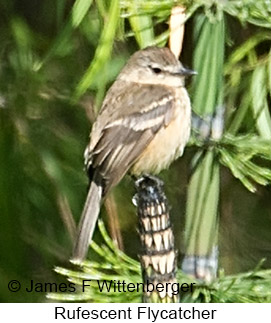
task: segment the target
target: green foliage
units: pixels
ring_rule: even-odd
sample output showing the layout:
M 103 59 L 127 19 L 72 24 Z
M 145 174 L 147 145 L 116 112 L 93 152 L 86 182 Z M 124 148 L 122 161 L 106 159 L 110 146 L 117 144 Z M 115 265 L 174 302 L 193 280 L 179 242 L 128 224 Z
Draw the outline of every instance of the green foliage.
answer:
M 83 279 L 95 281 L 97 280 L 116 281 L 124 281 L 127 283 L 133 283 L 135 284 L 141 281 L 141 271 L 140 264 L 119 250 L 114 244 L 106 232 L 105 228 L 102 221 L 99 221 L 99 228 L 105 243 L 105 244 L 98 245 L 94 242 L 91 243 L 92 254 L 94 251 L 99 257 L 99 261 L 84 261 L 81 268 L 81 271 L 69 270 L 58 267 L 55 269 L 57 273 L 69 277 L 69 281 L 81 287 Z M 94 283 L 84 292 L 64 294 L 49 294 L 48 297 L 55 300 L 69 300 L 76 301 L 95 300 L 95 302 L 140 302 L 141 298 L 141 293 L 136 292 L 123 294 L 117 293 L 112 289 L 108 292 L 101 293 L 99 290 L 98 285 Z
M 262 261 L 255 270 L 245 273 L 236 275 L 226 276 L 221 272 L 220 277 L 211 283 L 207 285 L 202 282 L 185 275 L 180 270 L 176 276 L 180 284 L 185 283 L 189 284 L 194 283 L 195 288 L 190 295 L 183 294 L 181 302 L 234 302 L 238 303 L 257 302 L 271 302 L 271 270 L 261 270 Z M 105 230 L 103 223 L 99 220 L 99 228 L 104 240 L 100 246 L 93 242 L 91 244 L 91 251 L 97 253 L 100 257 L 99 261 L 85 261 L 79 269 L 75 270 L 70 270 L 59 267 L 55 268 L 56 272 L 68 278 L 69 282 L 76 284 L 78 286 L 83 286 L 82 280 L 101 281 L 109 281 L 116 280 L 125 281 L 126 284 L 131 283 L 136 284 L 142 282 L 140 264 L 123 253 L 114 245 Z M 107 302 L 141 302 L 141 293 L 137 292 L 132 292 L 100 291 L 97 283 L 93 283 L 84 292 L 80 291 L 75 293 L 51 293 L 46 296 L 53 301 L 75 301 L 80 302 L 84 301 Z
M 150 15 L 136 14 L 134 14 L 129 17 L 129 21 L 131 25 L 132 30 L 134 31 L 134 35 L 140 47 L 140 48 L 144 48 L 150 45 L 150 44 L 154 44 L 154 32 Z M 137 2 L 131 2 L 130 5 L 129 11 L 136 12 L 137 10 Z
M 263 159 L 262 161 L 271 159 L 271 150 L 270 141 L 253 134 L 247 135 L 233 136 L 229 134 L 225 134 L 219 141 L 210 141 L 207 147 L 205 142 L 195 139 L 194 144 L 200 147 L 208 148 L 210 144 L 214 152 L 218 161 L 231 170 L 233 175 L 240 180 L 247 189 L 252 192 L 256 191 L 255 183 L 262 185 L 269 185 L 271 178 L 271 172 L 269 168 L 257 164 L 255 160 Z
M 76 88 L 74 97 L 76 100 L 83 94 L 84 94 L 90 85 L 101 70 L 108 59 L 111 52 L 116 31 L 118 25 L 119 13 L 119 0 L 112 0 L 110 6 L 108 13 L 108 20 L 106 25 L 105 25 L 100 37 L 99 44 L 96 50 L 94 58 L 92 62 L 82 78 Z
M 209 118 L 209 137 L 206 141 L 206 136 L 201 129 L 195 129 L 195 136 L 191 144 L 196 144 L 199 150 L 194 159 L 193 166 L 194 166 L 188 190 L 188 196 L 185 233 L 185 247 L 184 251 L 186 255 L 208 256 L 217 242 L 218 230 L 218 202 L 220 189 L 219 184 L 219 165 L 224 165 L 231 171 L 234 177 L 238 178 L 250 192 L 256 192 L 256 184 L 267 186 L 271 182 L 271 173 L 269 167 L 264 165 L 266 161 L 270 161 L 270 141 L 271 121 L 268 104 L 269 91 L 268 86 L 270 57 L 268 52 L 265 57 L 259 58 L 255 49 L 262 42 L 270 39 L 269 34 L 264 31 L 251 37 L 231 52 L 229 58 L 224 55 L 226 47 L 226 40 L 230 31 L 227 22 L 226 13 L 233 15 L 241 20 L 260 25 L 267 24 L 268 16 L 260 12 L 263 2 L 254 5 L 252 1 L 237 2 L 233 1 L 227 2 L 209 2 L 209 6 L 204 2 L 199 1 L 200 5 L 205 5 L 204 14 L 195 15 L 195 26 L 194 37 L 196 44 L 193 59 L 193 67 L 199 74 L 194 80 L 192 89 L 193 107 L 194 111 L 203 118 Z M 217 126 L 214 113 L 225 106 L 228 118 L 222 135 L 222 120 Z
M 249 23 L 253 25 L 267 28 L 271 28 L 271 14 L 270 16 L 271 10 L 270 4 L 268 1 L 260 0 L 262 1 L 245 0 L 241 2 L 239 1 L 230 1 L 224 4 L 223 10 L 229 14 L 235 17 L 239 18 L 242 23 L 245 24 Z
M 193 110 L 199 115 L 203 117 L 214 112 L 217 106 L 222 105 L 223 81 L 223 70 L 224 56 L 225 36 L 224 17 L 222 16 L 217 22 L 211 23 L 207 17 L 203 15 L 198 15 L 195 23 L 198 28 L 196 28 L 194 37 L 196 45 L 193 58 L 193 69 L 198 72 L 198 76 L 194 78 L 193 91 Z
M 188 196 L 186 216 L 185 245 L 185 254 L 192 255 L 196 254 L 197 256 L 210 254 L 214 245 L 217 243 L 217 211 L 219 195 L 219 165 L 216 158 L 216 154 L 214 150 L 208 150 L 206 153 L 201 151 L 194 156 L 194 163 L 197 165 L 193 174 L 190 180 L 190 184 L 188 188 Z
M 255 136 L 243 136 L 237 137 L 225 136 L 221 143 L 219 150 L 221 163 L 228 167 L 232 172 L 233 175 L 241 181 L 246 188 L 252 192 L 256 192 L 256 187 L 253 182 L 255 182 L 261 185 L 268 185 L 271 180 L 271 171 L 269 168 L 259 165 L 254 161 L 254 156 L 259 157 L 270 160 L 271 154 L 270 140 L 264 140 Z

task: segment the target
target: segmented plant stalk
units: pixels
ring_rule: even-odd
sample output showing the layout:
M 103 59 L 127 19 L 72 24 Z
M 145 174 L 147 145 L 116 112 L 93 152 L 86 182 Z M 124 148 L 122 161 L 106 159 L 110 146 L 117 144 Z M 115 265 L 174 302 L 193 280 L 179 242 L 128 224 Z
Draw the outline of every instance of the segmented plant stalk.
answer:
M 137 206 L 137 211 L 139 219 L 139 232 L 142 248 L 142 253 L 140 257 L 144 285 L 143 302 L 168 303 L 173 303 L 178 302 L 180 296 L 172 294 L 172 284 L 177 282 L 176 277 L 177 262 L 176 253 L 174 246 L 174 238 L 169 215 L 169 209 L 167 199 L 163 190 L 163 182 L 154 177 L 144 176 L 136 182 L 137 193 L 135 197 L 135 202 Z
M 211 145 L 208 148 L 204 147 L 198 151 L 193 160 L 193 171 L 188 188 L 186 218 L 184 244 L 184 258 L 182 264 L 182 269 L 185 273 L 205 281 L 210 281 L 216 278 L 218 263 L 218 249 L 217 245 L 218 229 L 218 208 L 220 185 L 219 172 L 219 162 Z M 195 17 L 196 21 L 195 25 L 196 47 L 194 53 L 194 61 L 193 68 L 198 72 L 198 76 L 194 79 L 193 90 L 193 110 L 204 120 L 208 120 L 212 121 L 203 126 L 194 127 L 195 135 L 199 137 L 202 142 L 215 141 L 220 140 L 223 130 L 223 114 L 219 114 L 223 106 L 223 70 L 225 38 L 225 29 L 223 15 L 221 12 L 221 16 L 214 17 L 214 21 L 201 14 Z

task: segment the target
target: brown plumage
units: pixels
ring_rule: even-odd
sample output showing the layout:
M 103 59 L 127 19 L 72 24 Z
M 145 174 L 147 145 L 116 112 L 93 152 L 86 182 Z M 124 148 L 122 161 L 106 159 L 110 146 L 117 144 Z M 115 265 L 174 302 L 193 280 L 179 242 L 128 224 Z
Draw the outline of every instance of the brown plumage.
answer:
M 93 126 L 89 143 L 85 152 L 85 163 L 91 182 L 88 195 L 78 228 L 78 235 L 74 250 L 73 259 L 79 261 L 84 260 L 87 250 L 89 241 L 91 240 L 100 209 L 101 200 L 113 186 L 117 185 L 118 183 L 128 171 L 137 176 L 146 173 L 156 173 L 165 168 L 175 159 L 182 155 L 183 150 L 189 138 L 190 130 L 191 109 L 189 97 L 184 86 L 184 79 L 186 75 L 194 74 L 193 71 L 185 69 L 168 48 L 149 47 L 134 54 L 127 63 L 107 93 L 98 116 Z

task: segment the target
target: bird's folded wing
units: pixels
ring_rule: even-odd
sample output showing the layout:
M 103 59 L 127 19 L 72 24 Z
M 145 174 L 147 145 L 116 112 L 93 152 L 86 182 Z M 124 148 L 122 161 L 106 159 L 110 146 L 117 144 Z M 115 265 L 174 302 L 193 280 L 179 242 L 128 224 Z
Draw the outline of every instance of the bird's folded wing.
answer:
M 147 90 L 145 86 L 143 91 L 134 91 L 133 96 L 133 104 L 129 100 L 129 96 L 124 98 L 122 102 L 117 103 L 126 106 L 125 113 L 118 115 L 113 119 L 104 126 L 96 143 L 91 152 L 91 167 L 97 170 L 104 179 L 105 183 L 105 193 L 111 187 L 117 184 L 152 140 L 161 127 L 166 127 L 174 117 L 174 97 L 168 91 L 158 91 L 159 87 L 150 86 Z M 145 100 L 143 96 L 147 95 L 153 97 L 153 101 Z M 146 105 L 141 104 L 145 101 Z M 137 108 L 133 107 L 137 104 Z

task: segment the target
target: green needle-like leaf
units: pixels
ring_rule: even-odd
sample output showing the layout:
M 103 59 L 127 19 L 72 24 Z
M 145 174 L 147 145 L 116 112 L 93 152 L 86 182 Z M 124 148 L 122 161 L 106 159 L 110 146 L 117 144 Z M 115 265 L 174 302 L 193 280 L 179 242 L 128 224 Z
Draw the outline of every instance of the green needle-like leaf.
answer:
M 114 40 L 114 38 L 118 24 L 119 16 L 120 12 L 119 5 L 119 0 L 112 0 L 110 6 L 108 16 L 108 20 L 104 27 L 98 46 L 96 50 L 94 58 L 89 67 L 80 81 L 76 88 L 73 99 L 76 101 L 85 93 L 90 85 L 93 81 L 96 76 L 100 73 L 110 56 L 110 55 Z

